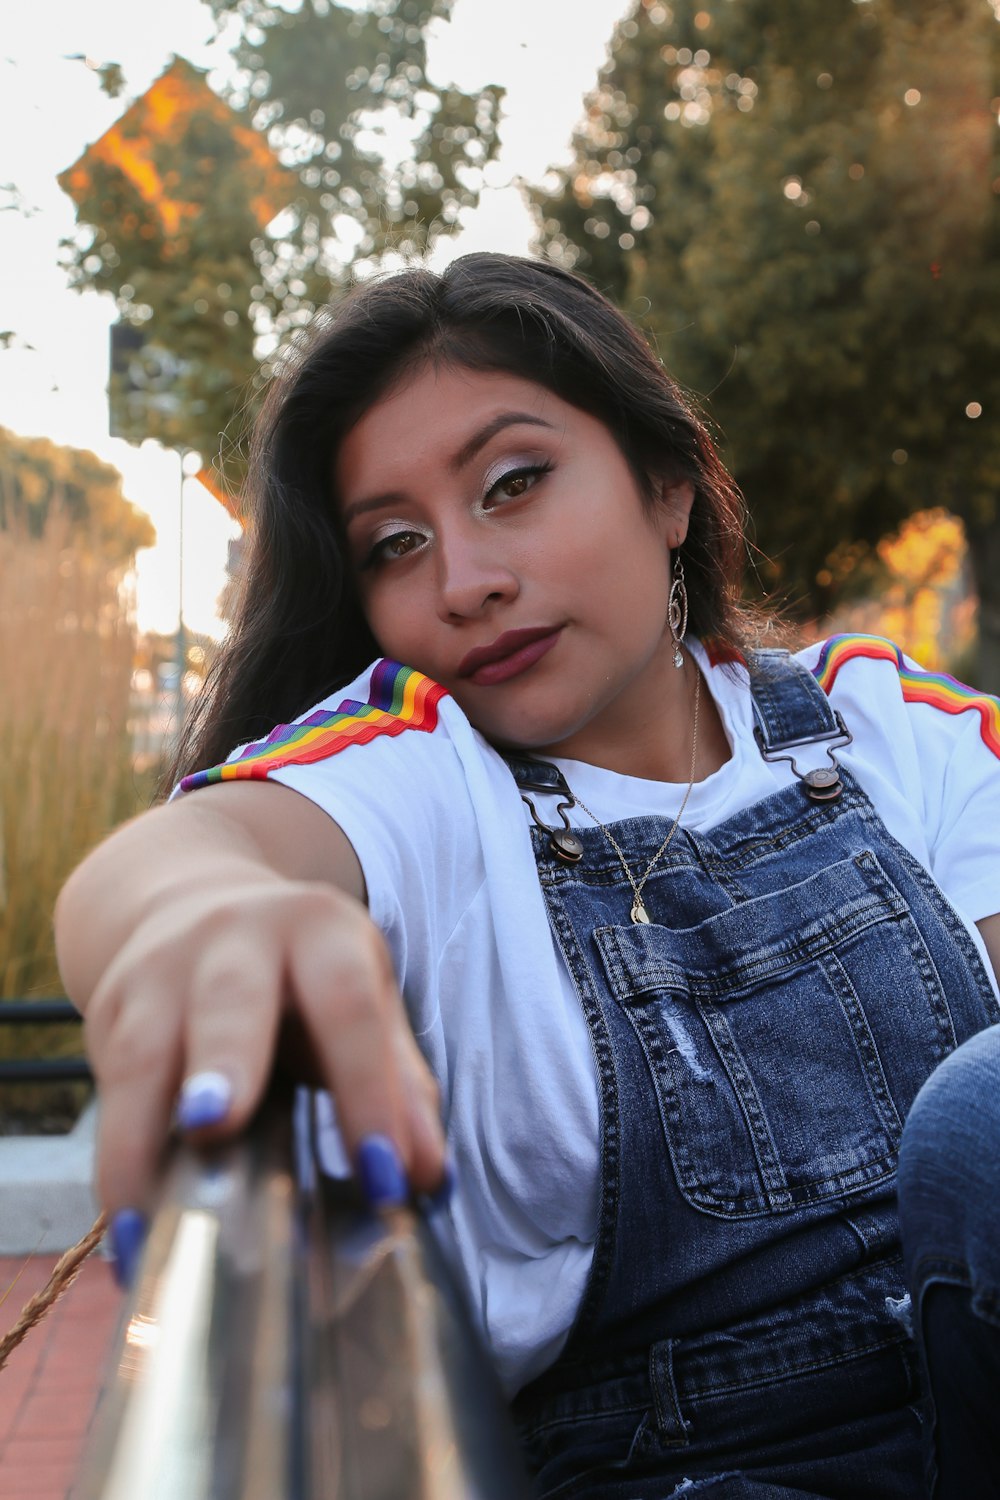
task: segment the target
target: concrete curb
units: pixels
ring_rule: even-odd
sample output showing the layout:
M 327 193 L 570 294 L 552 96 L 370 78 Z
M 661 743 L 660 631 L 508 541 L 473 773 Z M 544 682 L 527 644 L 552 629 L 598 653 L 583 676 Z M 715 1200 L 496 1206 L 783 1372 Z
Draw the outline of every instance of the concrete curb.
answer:
M 97 1216 L 98 1208 L 92 1187 L 97 1110 L 96 1102 L 89 1103 L 71 1132 L 65 1135 L 12 1137 L 0 1140 L 0 1255 L 25 1255 L 33 1253 L 63 1253 L 87 1231 Z

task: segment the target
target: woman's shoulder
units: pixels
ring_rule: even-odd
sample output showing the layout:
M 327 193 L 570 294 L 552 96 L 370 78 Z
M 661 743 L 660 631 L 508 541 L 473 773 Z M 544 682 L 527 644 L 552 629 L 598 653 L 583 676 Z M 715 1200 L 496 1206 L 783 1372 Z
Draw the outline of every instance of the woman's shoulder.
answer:
M 477 734 L 454 699 L 429 676 L 396 661 L 380 657 L 348 684 L 289 723 L 276 725 L 266 736 L 238 748 L 225 763 L 185 778 L 178 790 L 185 793 L 228 781 L 273 782 L 301 794 L 335 821 L 350 841 L 362 865 L 372 914 L 385 931 L 393 925 L 404 897 L 408 912 L 423 905 L 457 916 L 481 883 L 483 851 L 509 839 L 510 818 L 520 805 L 516 787 L 499 756 Z M 427 895 L 430 867 L 447 873 L 448 894 L 439 880 Z
M 891 639 L 869 634 L 842 633 L 818 641 L 797 654 L 797 659 L 808 668 L 831 700 L 848 700 L 881 721 L 894 711 L 904 713 L 911 722 L 937 728 L 948 734 L 978 738 L 984 748 L 1000 759 L 1000 700 L 942 671 L 925 667 L 907 655 Z
M 908 690 L 916 678 L 954 681 L 943 674 L 930 672 L 904 653 L 899 645 L 891 639 L 873 634 L 844 632 L 831 635 L 815 641 L 796 653 L 796 659 L 809 668 L 821 687 L 830 695 L 835 689 L 848 690 L 852 684 L 898 680 L 901 690 Z
M 412 749 L 432 737 L 437 755 L 471 732 L 464 715 L 440 684 L 415 669 L 387 658 L 378 658 L 351 682 L 290 722 L 277 724 L 267 735 L 236 748 L 224 763 L 195 772 L 182 779 L 179 790 L 186 791 L 228 780 L 264 780 L 285 769 L 325 764 L 361 747 L 373 747 L 366 757 L 366 775 L 413 758 Z M 357 769 L 356 754 L 342 761 Z

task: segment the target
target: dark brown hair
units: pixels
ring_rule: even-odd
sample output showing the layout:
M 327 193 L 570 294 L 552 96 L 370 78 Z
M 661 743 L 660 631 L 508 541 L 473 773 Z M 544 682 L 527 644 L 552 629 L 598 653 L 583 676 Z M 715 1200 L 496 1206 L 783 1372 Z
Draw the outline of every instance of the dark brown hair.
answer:
M 356 421 L 408 369 L 426 360 L 513 374 L 543 384 L 563 400 L 602 420 L 617 441 L 650 505 L 657 480 L 692 482 L 695 497 L 683 551 L 693 633 L 739 653 L 746 629 L 738 594 L 745 551 L 743 499 L 719 457 L 702 420 L 633 325 L 590 284 L 550 263 L 496 254 L 470 254 L 455 261 L 441 274 L 413 268 L 359 285 L 316 319 L 310 338 L 290 351 L 272 383 L 254 434 L 249 459 L 247 558 L 232 628 L 187 727 L 172 776 L 219 762 L 236 746 L 294 717 L 357 675 L 379 653 L 358 602 L 342 543 L 332 479 L 338 445 Z

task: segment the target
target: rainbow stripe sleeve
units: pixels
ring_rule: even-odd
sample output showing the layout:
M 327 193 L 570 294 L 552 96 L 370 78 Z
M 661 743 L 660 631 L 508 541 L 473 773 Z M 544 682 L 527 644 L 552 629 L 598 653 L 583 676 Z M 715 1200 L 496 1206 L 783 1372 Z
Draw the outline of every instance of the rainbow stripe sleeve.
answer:
M 391 660 L 381 659 L 373 669 L 367 702 L 346 699 L 333 711 L 316 711 L 298 723 L 277 726 L 267 738 L 247 746 L 235 760 L 184 777 L 179 788 L 185 792 L 216 783 L 239 779 L 266 779 L 271 772 L 284 766 L 312 764 L 336 754 L 350 746 L 368 743 L 380 736 L 396 736 L 406 730 L 434 731 L 438 721 L 438 705 L 447 690 L 423 674 Z
M 1000 759 L 1000 699 L 978 692 L 946 674 L 923 671 L 907 665 L 898 646 L 884 638 L 867 635 L 842 634 L 829 638 L 823 645 L 813 675 L 828 694 L 844 664 L 858 658 L 891 662 L 897 670 L 904 700 L 909 703 L 924 703 L 952 715 L 973 711 L 979 715 L 981 736 L 985 745 Z

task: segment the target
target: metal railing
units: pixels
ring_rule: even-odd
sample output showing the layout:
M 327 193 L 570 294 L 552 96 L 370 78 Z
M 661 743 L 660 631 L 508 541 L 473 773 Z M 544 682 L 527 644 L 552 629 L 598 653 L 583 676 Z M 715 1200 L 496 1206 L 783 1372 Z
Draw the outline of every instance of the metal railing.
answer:
M 507 1412 L 435 1234 L 422 1214 L 408 1207 L 374 1215 L 362 1205 L 350 1182 L 317 1169 L 317 1122 L 310 1096 L 301 1095 L 294 1125 L 290 1105 L 270 1102 L 245 1138 L 205 1155 L 179 1149 L 168 1172 L 136 1284 L 125 1311 L 116 1366 L 111 1373 L 74 1500 L 518 1500 L 529 1493 Z
M 76 1081 L 92 1081 L 92 1073 L 87 1059 L 80 1055 L 66 1058 L 0 1058 L 0 1084 Z M 0 1025 L 52 1025 L 82 1022 L 82 1016 L 67 999 L 36 1000 L 0 1000 Z

